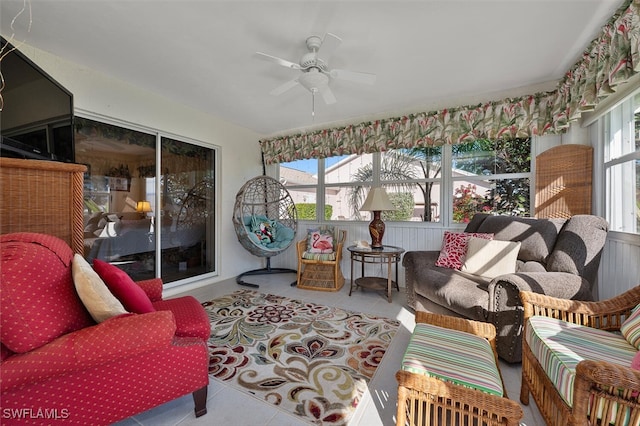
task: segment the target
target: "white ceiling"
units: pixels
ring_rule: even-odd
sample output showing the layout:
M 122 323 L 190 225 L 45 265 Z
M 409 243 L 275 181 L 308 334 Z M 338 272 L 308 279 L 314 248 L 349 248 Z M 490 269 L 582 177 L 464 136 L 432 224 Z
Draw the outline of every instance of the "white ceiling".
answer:
M 348 122 L 358 122 L 367 117 L 387 116 L 458 105 L 465 99 L 492 100 L 496 94 L 532 84 L 553 89 L 556 81 L 577 61 L 583 51 L 617 9 L 623 0 L 541 0 L 299 1 L 112 0 L 31 0 L 32 23 L 30 33 L 23 32 L 29 21 L 27 10 L 15 20 L 16 38 L 35 47 L 191 106 L 264 135 L 282 134 L 292 130 Z M 311 35 L 323 35 L 329 31 L 344 40 L 328 61 L 330 67 L 377 74 L 373 87 L 335 79 L 329 83 L 338 102 L 329 106 L 316 97 L 315 118 L 311 118 L 312 95 L 300 85 L 275 98 L 269 92 L 300 73 L 254 57 L 257 50 L 295 62 L 306 52 L 305 39 Z M 1 0 L 0 5 L 0 31 L 6 39 L 11 35 L 11 21 L 24 6 L 24 0 Z

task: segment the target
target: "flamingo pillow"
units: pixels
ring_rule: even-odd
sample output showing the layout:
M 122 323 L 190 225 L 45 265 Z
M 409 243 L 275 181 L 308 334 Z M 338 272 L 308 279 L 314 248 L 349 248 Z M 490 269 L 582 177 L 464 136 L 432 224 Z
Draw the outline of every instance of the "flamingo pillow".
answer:
M 333 233 L 329 230 L 324 230 L 308 230 L 307 247 L 307 251 L 311 253 L 333 253 Z

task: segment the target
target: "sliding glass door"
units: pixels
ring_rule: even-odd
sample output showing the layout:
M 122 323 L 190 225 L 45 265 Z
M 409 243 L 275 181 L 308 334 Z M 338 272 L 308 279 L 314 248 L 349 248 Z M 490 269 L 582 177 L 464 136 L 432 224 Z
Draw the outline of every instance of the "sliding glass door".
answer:
M 215 272 L 215 222 L 216 148 L 183 138 L 169 137 L 148 129 L 132 129 L 127 127 L 76 116 L 76 161 L 87 165 L 88 171 L 85 177 L 84 199 L 85 211 L 85 258 L 90 261 L 100 259 L 116 265 L 125 271 L 135 280 L 161 277 L 165 284 L 187 279 L 192 279 Z
M 213 266 L 215 237 L 213 217 L 215 194 L 215 152 L 211 149 L 168 138 L 161 137 L 161 151 L 162 177 L 160 183 L 161 196 L 159 200 L 162 214 L 162 232 L 160 248 L 161 252 L 162 276 L 165 281 L 172 281 L 212 271 Z

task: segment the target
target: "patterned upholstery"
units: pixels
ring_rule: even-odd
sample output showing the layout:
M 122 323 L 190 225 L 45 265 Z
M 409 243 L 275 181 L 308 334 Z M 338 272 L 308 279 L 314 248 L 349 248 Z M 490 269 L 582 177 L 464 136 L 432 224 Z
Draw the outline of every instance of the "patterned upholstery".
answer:
M 310 260 L 327 261 L 334 261 L 336 258 L 336 252 L 326 253 L 314 253 L 306 251 L 302 253 L 302 258 Z
M 110 424 L 189 393 L 194 392 L 197 416 L 206 413 L 206 392 L 208 381 L 208 353 L 206 342 L 209 334 L 209 321 L 202 306 L 191 298 L 162 301 L 152 297 L 160 307 L 159 311 L 142 314 L 124 314 L 95 325 L 77 295 L 71 278 L 72 251 L 63 241 L 51 236 L 24 233 L 1 235 L 0 240 L 0 297 L 2 313 L 0 380 L 0 409 L 7 424 L 68 424 L 86 425 Z M 161 280 L 150 280 L 141 286 L 147 294 L 161 297 Z M 37 416 L 39 410 L 48 410 L 47 416 Z
M 8 393 L 3 393 L 1 402 L 2 410 L 46 407 L 55 411 L 59 419 L 29 419 L 31 424 L 62 425 L 106 425 L 147 410 L 183 395 L 187 394 L 208 382 L 207 370 L 199 366 L 208 364 L 208 356 L 205 343 L 198 339 L 180 338 L 162 350 L 149 351 L 142 355 L 128 358 L 125 365 L 120 361 L 107 363 L 100 367 L 73 372 L 60 376 L 55 376 L 45 383 L 37 383 L 19 387 Z M 23 424 L 28 422 L 19 422 L 14 419 L 10 424 Z M 185 340 L 185 344 L 180 344 L 180 340 Z
M 162 349 L 170 344 L 175 334 L 175 322 L 170 312 L 160 312 L 139 317 L 132 315 L 125 315 L 108 320 L 94 327 L 90 327 L 67 334 L 31 352 L 16 355 L 3 362 L 2 371 L 1 392 L 29 383 L 36 383 L 52 376 L 99 366 L 106 361 L 112 361 L 143 353 L 151 350 Z
M 205 311 L 202 309 L 200 304 L 195 298 L 188 296 L 172 299 L 162 300 L 162 280 L 158 279 L 150 279 L 136 282 L 145 292 L 151 301 L 153 306 L 157 311 L 168 310 L 172 312 L 174 316 L 176 324 L 176 335 L 184 337 L 197 337 L 208 341 L 210 334 L 210 323 Z
M 73 254 L 68 245 L 61 240 L 37 234 L 21 233 L 0 236 L 2 247 L 0 270 L 0 311 L 0 339 L 7 348 L 14 352 L 26 352 L 36 348 L 62 335 L 95 324 L 81 302 L 74 288 L 70 271 L 71 261 Z
M 162 296 L 163 284 L 161 279 L 158 278 L 148 279 L 149 280 L 138 281 L 137 283 L 145 292 L 151 301 L 152 302 L 162 300 Z
M 157 301 L 152 303 L 154 308 L 158 311 L 171 311 L 175 317 L 176 329 L 175 336 L 186 337 L 196 337 L 206 341 L 210 338 L 210 323 L 206 312 L 195 298 L 190 296 L 185 296 L 179 298 Z
M 402 369 L 413 373 L 426 375 L 498 396 L 503 396 L 504 392 L 500 373 L 495 362 L 493 351 L 489 343 L 485 338 L 461 331 L 448 329 L 428 324 L 420 323 L 416 325 L 402 361 Z
M 530 318 L 526 328 L 525 339 L 545 372 L 557 389 L 564 401 L 571 407 L 573 403 L 574 382 L 576 373 L 576 367 L 579 362 L 586 359 L 597 361 L 607 361 L 624 366 L 629 366 L 637 350 L 626 341 L 621 335 L 548 317 L 534 316 Z

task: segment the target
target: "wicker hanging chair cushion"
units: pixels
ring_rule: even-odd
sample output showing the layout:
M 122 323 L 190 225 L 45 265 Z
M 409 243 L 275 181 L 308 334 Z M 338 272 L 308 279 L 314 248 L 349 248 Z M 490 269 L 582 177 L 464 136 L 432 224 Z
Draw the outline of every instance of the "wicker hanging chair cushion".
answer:
M 248 238 L 255 244 L 262 247 L 267 250 L 280 250 L 288 247 L 292 242 L 295 237 L 295 231 L 277 221 L 272 220 L 262 215 L 254 215 L 252 216 L 245 216 L 243 220 Z

